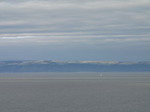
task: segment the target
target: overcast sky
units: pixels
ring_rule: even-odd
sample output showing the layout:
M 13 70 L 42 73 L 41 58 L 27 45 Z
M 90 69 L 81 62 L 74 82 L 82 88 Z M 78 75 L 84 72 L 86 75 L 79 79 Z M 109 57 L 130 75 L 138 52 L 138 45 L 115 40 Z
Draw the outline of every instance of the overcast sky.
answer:
M 0 60 L 63 60 L 88 60 L 111 61 L 150 61 L 150 0 L 83 0 L 1 0 L 0 3 Z

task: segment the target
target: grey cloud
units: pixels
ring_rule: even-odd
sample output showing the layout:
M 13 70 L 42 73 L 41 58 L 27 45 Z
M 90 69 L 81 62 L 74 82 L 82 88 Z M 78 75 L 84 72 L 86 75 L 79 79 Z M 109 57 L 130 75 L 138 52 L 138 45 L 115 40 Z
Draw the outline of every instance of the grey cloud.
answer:
M 75 43 L 75 38 L 72 38 L 77 35 L 75 34 L 80 32 L 84 32 L 84 34 L 79 36 L 76 42 L 88 40 L 96 43 L 97 41 L 110 42 L 114 42 L 118 41 L 119 42 L 124 41 L 120 39 L 113 38 L 113 35 L 119 36 L 124 34 L 125 41 L 138 40 L 147 40 L 144 34 L 150 36 L 149 32 L 150 28 L 150 23 L 149 21 L 150 15 L 148 11 L 150 8 L 148 7 L 150 3 L 148 0 L 133 0 L 129 1 L 111 0 L 100 1 L 96 0 L 55 0 L 14 0 L 12 3 L 12 0 L 2 0 L 0 3 L 0 31 L 1 35 L 4 34 L 14 34 L 18 36 L 23 33 L 29 33 L 29 36 L 35 33 L 42 33 L 40 39 L 37 35 L 37 41 L 45 43 L 50 42 L 54 42 L 58 41 L 62 42 L 60 38 L 58 39 L 53 35 L 57 39 L 54 41 L 50 36 L 44 37 L 45 33 L 52 33 L 57 32 L 55 33 L 61 34 L 61 38 L 65 40 L 64 42 L 70 42 L 74 41 Z M 65 37 L 64 32 L 69 34 L 67 38 Z M 109 35 L 112 35 L 111 37 L 108 38 Z M 87 35 L 88 32 L 91 35 Z M 129 38 L 128 35 L 132 35 Z M 104 39 L 101 38 L 103 35 Z M 10 38 L 12 37 L 7 36 Z M 49 41 L 46 40 L 49 39 Z M 141 35 L 139 36 L 136 35 Z

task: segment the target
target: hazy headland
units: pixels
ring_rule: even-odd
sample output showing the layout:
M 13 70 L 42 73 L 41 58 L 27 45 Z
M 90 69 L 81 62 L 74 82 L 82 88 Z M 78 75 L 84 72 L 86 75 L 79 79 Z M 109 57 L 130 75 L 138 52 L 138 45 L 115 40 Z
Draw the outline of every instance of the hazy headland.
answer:
M 4 73 L 27 72 L 150 72 L 150 63 L 149 61 L 141 62 L 124 62 L 106 61 L 59 61 L 41 60 L 34 60 L 30 61 L 26 60 L 27 61 L 21 60 L 19 61 L 0 61 L 0 73 Z

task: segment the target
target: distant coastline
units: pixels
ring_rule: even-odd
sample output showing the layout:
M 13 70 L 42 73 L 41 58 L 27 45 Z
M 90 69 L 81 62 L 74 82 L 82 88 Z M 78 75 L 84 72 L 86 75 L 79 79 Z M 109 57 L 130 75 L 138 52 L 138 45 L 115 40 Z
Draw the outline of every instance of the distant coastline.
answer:
M 150 72 L 150 61 L 138 62 L 125 62 L 107 61 L 60 61 L 42 60 L 38 60 L 28 61 L 21 60 L 17 61 L 0 61 L 0 73 L 7 73 L 24 72 Z

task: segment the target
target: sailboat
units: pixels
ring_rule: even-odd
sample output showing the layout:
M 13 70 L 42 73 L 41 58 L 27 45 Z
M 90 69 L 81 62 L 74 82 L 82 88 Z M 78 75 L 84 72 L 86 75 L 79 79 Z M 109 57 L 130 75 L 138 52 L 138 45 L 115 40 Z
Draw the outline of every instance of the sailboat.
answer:
M 100 74 L 100 78 L 104 77 L 103 76 L 103 74 Z

